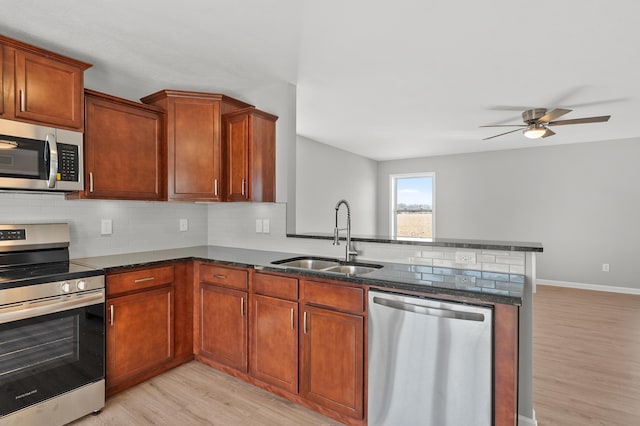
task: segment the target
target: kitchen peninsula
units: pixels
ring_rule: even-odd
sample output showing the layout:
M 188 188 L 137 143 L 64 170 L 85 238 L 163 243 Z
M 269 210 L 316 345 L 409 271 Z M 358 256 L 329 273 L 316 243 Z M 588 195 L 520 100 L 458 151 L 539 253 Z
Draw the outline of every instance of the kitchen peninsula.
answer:
M 114 305 L 116 324 L 119 318 L 117 303 L 109 304 L 109 284 L 128 277 L 141 283 L 132 294 L 116 295 L 110 300 L 115 302 L 151 291 L 156 292 L 157 307 L 175 315 L 166 324 L 173 324 L 159 340 L 182 345 L 182 349 L 171 351 L 148 369 L 139 369 L 124 386 L 108 387 L 108 393 L 114 393 L 194 357 L 200 361 L 348 424 L 366 424 L 366 326 L 367 322 L 366 293 L 372 289 L 492 306 L 495 313 L 495 424 L 515 424 L 517 395 L 523 398 L 523 384 L 528 381 L 523 375 L 523 365 L 530 356 L 523 341 L 529 310 L 536 252 L 543 251 L 539 244 L 456 241 L 442 245 L 420 246 L 423 257 L 406 263 L 386 261 L 363 245 L 361 256 L 383 267 L 362 275 L 352 275 L 282 266 L 273 263 L 284 259 L 299 258 L 302 254 L 215 246 L 203 246 L 77 259 L 73 262 L 105 270 L 107 277 L 108 310 Z M 347 346 L 353 343 L 359 362 L 352 366 L 340 387 L 357 391 L 346 396 L 333 394 L 329 384 L 313 382 L 311 374 L 319 357 L 335 356 L 310 345 L 306 322 L 320 324 L 335 318 L 349 322 L 339 322 Z M 259 324 L 281 320 L 287 323 L 286 329 L 296 330 L 291 350 L 297 353 L 299 339 L 301 353 L 291 361 L 295 364 L 288 375 L 269 368 L 270 355 L 262 344 L 271 337 Z M 220 332 L 218 325 L 206 320 L 215 310 L 205 308 L 209 303 L 217 311 L 240 312 L 239 320 L 225 323 L 224 348 L 205 331 L 212 328 Z M 462 268 L 455 264 L 456 251 L 475 254 L 477 263 Z M 186 324 L 192 324 L 190 343 L 177 333 L 188 334 Z M 162 298 L 175 301 L 176 309 L 166 308 Z M 193 350 L 185 359 L 185 349 L 191 342 Z M 281 335 L 275 337 L 285 346 L 286 342 Z M 148 273 L 161 273 L 160 279 Z M 516 349 L 520 337 L 520 354 Z M 276 361 L 285 362 L 280 354 Z M 222 317 L 213 321 L 221 324 Z M 515 372 L 519 365 L 519 379 Z

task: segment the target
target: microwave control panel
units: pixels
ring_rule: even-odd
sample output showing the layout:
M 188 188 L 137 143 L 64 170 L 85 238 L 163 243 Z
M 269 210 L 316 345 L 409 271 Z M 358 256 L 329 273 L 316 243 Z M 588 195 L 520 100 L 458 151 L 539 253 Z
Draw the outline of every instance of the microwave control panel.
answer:
M 77 145 L 58 143 L 58 181 L 70 181 L 77 182 L 79 177 L 79 170 L 78 147 Z

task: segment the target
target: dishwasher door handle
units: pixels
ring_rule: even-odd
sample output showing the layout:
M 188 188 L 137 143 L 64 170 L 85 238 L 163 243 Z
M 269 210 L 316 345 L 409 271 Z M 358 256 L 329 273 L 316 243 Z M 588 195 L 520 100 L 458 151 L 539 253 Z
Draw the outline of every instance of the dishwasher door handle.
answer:
M 485 318 L 485 315 L 478 313 L 447 309 L 423 306 L 421 305 L 373 296 L 373 303 L 395 309 L 431 316 L 444 318 L 466 320 L 483 322 Z

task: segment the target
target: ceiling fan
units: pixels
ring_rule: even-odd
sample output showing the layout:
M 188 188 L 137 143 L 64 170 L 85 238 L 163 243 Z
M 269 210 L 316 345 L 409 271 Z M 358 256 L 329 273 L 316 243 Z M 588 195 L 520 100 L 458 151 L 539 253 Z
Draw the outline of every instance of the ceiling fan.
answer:
M 518 127 L 517 129 L 482 139 L 487 140 L 512 133 L 522 130 L 525 137 L 532 139 L 543 138 L 552 136 L 556 133 L 549 128 L 549 126 L 566 125 L 605 122 L 609 121 L 610 115 L 605 116 L 589 117 L 573 119 L 554 121 L 558 118 L 572 111 L 571 109 L 556 108 L 548 112 L 543 108 L 536 108 L 527 110 L 522 113 L 522 119 L 525 124 L 515 125 L 487 125 L 479 127 Z

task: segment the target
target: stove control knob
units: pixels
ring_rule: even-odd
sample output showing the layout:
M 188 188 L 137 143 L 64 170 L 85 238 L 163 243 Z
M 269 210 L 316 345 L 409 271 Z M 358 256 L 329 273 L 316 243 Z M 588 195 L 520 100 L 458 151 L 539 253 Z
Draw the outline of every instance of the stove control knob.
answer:
M 78 290 L 85 290 L 87 287 L 86 281 L 84 280 L 78 280 L 76 284 Z
M 71 286 L 69 282 L 66 281 L 61 284 L 60 288 L 63 293 L 69 293 L 71 290 Z

